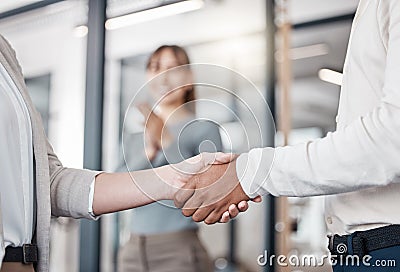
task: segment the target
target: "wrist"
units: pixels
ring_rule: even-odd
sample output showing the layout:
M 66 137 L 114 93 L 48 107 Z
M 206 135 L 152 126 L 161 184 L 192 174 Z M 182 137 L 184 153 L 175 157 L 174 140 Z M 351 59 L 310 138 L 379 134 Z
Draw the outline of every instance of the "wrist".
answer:
M 235 185 L 235 190 L 234 188 L 235 193 L 239 198 L 239 199 L 247 201 L 251 199 L 247 194 L 242 186 L 238 177 L 237 166 L 237 161 L 236 159 L 238 156 L 229 164 L 232 170 L 233 174 L 234 172 L 232 180 L 234 181 Z
M 156 173 L 159 178 L 160 186 L 162 189 L 160 192 L 160 200 L 170 199 L 174 199 L 174 195 L 179 191 L 183 184 L 180 180 L 180 178 L 179 174 L 175 171 L 171 165 L 166 165 L 168 166 L 164 166 L 157 168 L 155 168 Z

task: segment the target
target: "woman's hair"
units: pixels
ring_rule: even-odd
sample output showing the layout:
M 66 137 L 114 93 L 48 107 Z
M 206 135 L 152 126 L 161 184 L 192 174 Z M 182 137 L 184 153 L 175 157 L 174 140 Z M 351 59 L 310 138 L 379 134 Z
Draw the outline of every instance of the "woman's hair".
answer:
M 151 63 L 155 62 L 159 62 L 160 56 L 161 58 L 161 53 L 165 50 L 171 50 L 176 58 L 179 65 L 186 65 L 190 64 L 190 60 L 188 55 L 184 48 L 181 47 L 176 45 L 162 45 L 153 52 L 150 56 L 147 62 L 146 66 L 146 70 L 149 70 L 151 66 Z M 195 89 L 193 85 L 191 85 L 191 88 L 185 93 L 184 102 L 187 109 L 194 113 L 195 111 L 195 105 L 196 104 L 191 101 L 196 101 L 195 90 Z M 193 103 L 187 103 L 191 102 Z

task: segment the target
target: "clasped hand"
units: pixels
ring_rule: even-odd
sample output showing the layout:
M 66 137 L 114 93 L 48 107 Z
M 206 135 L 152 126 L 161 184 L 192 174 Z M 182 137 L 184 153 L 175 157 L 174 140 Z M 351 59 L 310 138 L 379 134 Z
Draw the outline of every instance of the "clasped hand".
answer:
M 186 216 L 192 216 L 193 220 L 197 222 L 203 221 L 207 224 L 213 224 L 217 222 L 225 223 L 231 218 L 236 217 L 239 213 L 248 210 L 248 200 L 257 202 L 261 202 L 261 196 L 251 200 L 243 190 L 239 182 L 236 172 L 236 156 L 230 154 L 216 153 L 217 158 L 213 164 L 208 166 L 199 173 L 193 176 L 184 184 L 182 188 L 175 193 L 174 200 L 176 207 L 182 208 L 182 213 Z

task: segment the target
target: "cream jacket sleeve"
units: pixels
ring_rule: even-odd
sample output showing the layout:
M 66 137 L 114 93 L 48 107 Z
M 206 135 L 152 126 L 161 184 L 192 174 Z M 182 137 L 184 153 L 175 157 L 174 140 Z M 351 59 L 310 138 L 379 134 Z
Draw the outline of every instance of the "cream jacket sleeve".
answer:
M 50 176 L 51 206 L 52 216 L 61 216 L 79 218 L 95 219 L 95 217 L 90 213 L 91 207 L 87 207 L 93 202 L 88 199 L 93 197 L 93 191 L 90 193 L 96 175 L 101 172 L 96 171 L 86 170 L 67 168 L 62 165 L 53 151 L 51 146 L 47 141 L 48 149 L 48 153 Z
M 277 196 L 281 195 L 292 196 L 310 196 L 342 193 L 354 191 L 370 187 L 387 185 L 400 182 L 400 0 L 382 0 L 380 4 L 384 6 L 389 15 L 385 15 L 386 21 L 379 23 L 383 26 L 381 36 L 388 39 L 381 38 L 387 52 L 384 86 L 382 91 L 383 95 L 378 106 L 366 114 L 357 118 L 343 129 L 329 134 L 324 138 L 298 145 L 286 147 L 255 149 L 246 154 L 242 154 L 237 160 L 237 172 L 242 186 L 247 194 L 252 197 L 269 193 Z M 361 96 L 358 103 L 362 103 Z

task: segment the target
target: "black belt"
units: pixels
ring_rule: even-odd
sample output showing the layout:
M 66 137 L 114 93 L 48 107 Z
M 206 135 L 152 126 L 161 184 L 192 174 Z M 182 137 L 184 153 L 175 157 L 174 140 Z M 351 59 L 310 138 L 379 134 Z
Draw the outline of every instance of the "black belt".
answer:
M 21 247 L 7 247 L 5 251 L 5 255 L 3 259 L 3 262 L 20 262 L 26 264 L 28 264 L 37 263 L 38 259 L 38 249 L 36 245 L 30 244 L 25 244 Z
M 371 251 L 400 245 L 400 225 L 389 225 L 389 226 L 373 229 L 365 231 L 356 232 L 352 234 L 342 236 L 338 235 L 328 236 L 329 240 L 329 245 L 328 247 L 332 255 L 338 256 L 343 255 L 356 255 L 362 257 L 369 253 Z M 350 252 L 349 247 L 352 246 L 352 252 Z

